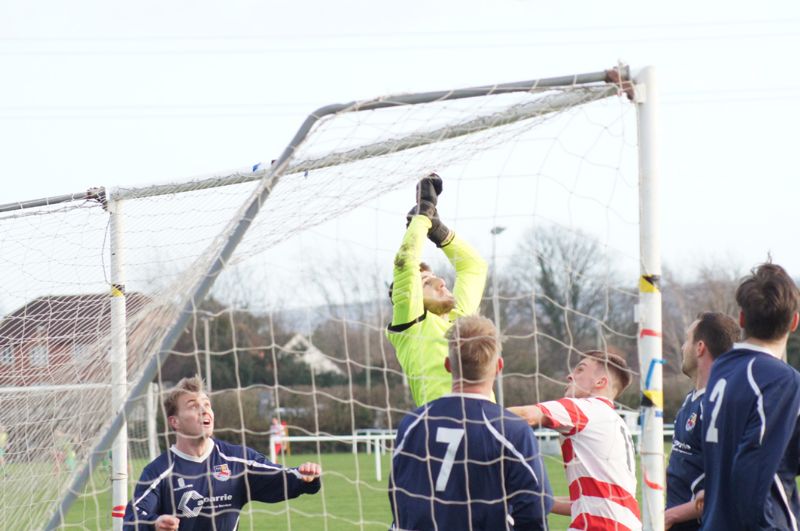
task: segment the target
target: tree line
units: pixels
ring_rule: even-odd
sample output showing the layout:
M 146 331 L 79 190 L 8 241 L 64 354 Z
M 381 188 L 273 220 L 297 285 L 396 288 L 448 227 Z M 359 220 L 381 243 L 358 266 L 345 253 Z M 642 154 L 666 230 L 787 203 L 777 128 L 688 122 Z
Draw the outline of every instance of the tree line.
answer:
M 298 331 L 297 320 L 287 311 L 260 313 L 241 308 L 232 310 L 216 299 L 209 299 L 198 314 L 207 318 L 211 371 L 218 430 L 227 431 L 227 439 L 246 438 L 249 444 L 266 445 L 271 417 L 277 415 L 288 421 L 294 433 L 348 433 L 357 428 L 393 427 L 413 405 L 393 350 L 383 334 L 391 314 L 390 301 L 383 290 L 379 290 L 369 302 L 327 304 L 316 309 L 317 315 L 308 339 L 337 365 L 341 373 L 316 373 L 298 358 L 302 351 L 286 352 L 282 348 Z M 619 401 L 628 408 L 638 408 L 640 399 L 634 306 L 638 299 L 638 276 L 622 271 L 599 241 L 581 232 L 550 225 L 527 231 L 501 270 L 491 271 L 480 313 L 491 318 L 498 314 L 503 341 L 505 404 L 514 405 L 561 397 L 566 376 L 579 359 L 579 352 L 590 349 L 608 349 L 624 355 L 638 376 Z M 734 268 L 703 267 L 686 281 L 666 268 L 662 279 L 665 421 L 670 422 L 692 384 L 680 371 L 682 345 L 686 328 L 699 312 L 711 310 L 738 316 L 733 293 L 743 272 Z M 205 325 L 199 317 L 194 319 L 161 370 L 160 380 L 174 382 L 186 375 L 205 374 Z M 800 339 L 792 335 L 789 345 L 789 361 L 796 367 L 800 361 Z M 448 264 L 433 264 L 437 273 L 449 269 Z

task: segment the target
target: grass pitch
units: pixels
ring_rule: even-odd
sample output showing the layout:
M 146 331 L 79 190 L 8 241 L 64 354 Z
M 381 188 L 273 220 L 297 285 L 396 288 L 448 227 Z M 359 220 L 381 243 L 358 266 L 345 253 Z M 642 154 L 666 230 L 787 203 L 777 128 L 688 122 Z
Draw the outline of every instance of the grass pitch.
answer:
M 328 531 L 351 530 L 386 530 L 392 521 L 387 492 L 390 457 L 388 453 L 381 458 L 382 480 L 376 480 L 374 455 L 345 453 L 302 454 L 284 457 L 286 466 L 296 466 L 307 461 L 320 461 L 324 472 L 322 490 L 316 495 L 304 495 L 284 503 L 269 504 L 253 502 L 246 506 L 241 515 L 239 529 L 258 531 L 319 530 Z M 100 530 L 111 529 L 110 509 L 111 505 L 110 486 L 107 472 L 98 472 L 87 492 L 73 506 L 67 517 L 65 529 Z M 568 495 L 567 486 L 561 458 L 547 457 L 545 461 L 553 490 L 556 495 Z M 132 495 L 135 482 L 147 461 L 133 461 L 129 494 Z M 567 517 L 550 515 L 551 530 L 565 530 L 570 521 Z

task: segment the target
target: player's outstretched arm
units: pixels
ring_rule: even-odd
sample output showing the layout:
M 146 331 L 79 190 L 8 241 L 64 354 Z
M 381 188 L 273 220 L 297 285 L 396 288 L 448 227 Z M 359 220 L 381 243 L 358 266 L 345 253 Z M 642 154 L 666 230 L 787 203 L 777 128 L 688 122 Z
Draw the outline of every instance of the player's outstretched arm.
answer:
M 507 410 L 524 419 L 530 426 L 537 427 L 543 424 L 545 417 L 541 409 L 535 405 L 531 405 L 527 406 L 516 406 L 508 407 Z
M 321 484 L 321 468 L 319 464 L 307 462 L 295 468 L 287 468 L 268 460 L 265 456 L 247 447 L 248 474 L 247 478 L 250 495 L 253 500 L 269 503 L 273 503 L 295 498 L 303 494 L 313 494 L 319 491 Z
M 398 326 L 410 323 L 421 317 L 424 312 L 422 282 L 419 270 L 423 246 L 427 232 L 430 227 L 430 219 L 423 215 L 415 215 L 411 218 L 400 247 L 394 259 L 392 296 L 391 294 L 393 311 L 392 320 L 392 326 Z
M 450 243 L 442 249 L 456 272 L 456 277 L 453 292 L 456 302 L 454 312 L 457 317 L 476 313 L 478 311 L 485 287 L 488 270 L 488 264 L 472 246 L 455 234 Z
M 571 506 L 572 502 L 568 496 L 555 496 L 553 502 L 552 513 L 564 516 L 571 516 Z
M 416 189 L 416 202 L 407 215 L 407 229 L 394 261 L 393 282 L 391 293 L 393 313 L 390 329 L 416 322 L 424 313 L 422 286 L 419 268 L 425 238 L 432 226 L 432 221 L 436 216 L 436 205 L 442 189 L 441 179 L 434 173 L 418 182 Z

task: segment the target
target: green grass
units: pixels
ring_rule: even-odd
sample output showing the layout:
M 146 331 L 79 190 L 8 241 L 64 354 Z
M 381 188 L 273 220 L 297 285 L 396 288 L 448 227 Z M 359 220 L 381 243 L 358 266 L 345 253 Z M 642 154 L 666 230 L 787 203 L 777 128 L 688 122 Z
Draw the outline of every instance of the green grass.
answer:
M 320 530 L 331 531 L 361 529 L 366 530 L 386 530 L 392 522 L 387 493 L 387 485 L 390 462 L 390 454 L 382 455 L 382 480 L 377 482 L 375 475 L 374 455 L 359 453 L 356 459 L 352 453 L 330 453 L 318 455 L 294 455 L 286 458 L 286 466 L 296 466 L 306 461 L 320 461 L 324 471 L 323 486 L 318 495 L 304 495 L 284 503 L 270 504 L 255 502 L 248 504 L 242 512 L 239 530 Z M 107 472 L 98 472 L 89 495 L 82 496 L 73 506 L 66 519 L 68 529 L 111 529 L 110 509 L 111 503 Z M 549 457 L 545 461 L 553 490 L 556 495 L 568 495 L 567 487 L 561 458 Z M 550 515 L 551 530 L 565 530 L 569 522 L 567 517 Z M 138 477 L 146 461 L 134 461 L 131 476 L 130 494 L 133 490 L 133 483 Z

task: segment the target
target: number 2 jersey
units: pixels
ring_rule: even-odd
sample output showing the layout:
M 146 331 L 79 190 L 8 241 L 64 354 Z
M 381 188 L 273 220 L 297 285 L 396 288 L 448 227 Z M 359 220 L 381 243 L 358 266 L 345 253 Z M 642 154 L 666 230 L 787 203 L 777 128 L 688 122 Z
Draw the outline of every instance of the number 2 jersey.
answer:
M 800 433 L 797 428 L 800 411 L 800 372 L 755 345 L 737 343 L 732 350 L 722 355 L 714 361 L 703 401 L 703 448 L 705 475 L 705 503 L 701 530 L 735 529 L 762 530 L 780 529 L 797 530 L 800 507 L 795 479 L 800 465 Z
M 427 404 L 404 417 L 399 425 L 389 485 L 389 498 L 394 518 L 393 529 L 408 530 L 476 530 L 497 531 L 506 529 L 539 531 L 547 529 L 547 514 L 552 506 L 552 495 L 535 436 L 525 421 L 480 394 L 449 394 Z
M 561 446 L 571 503 L 571 517 L 570 530 L 610 531 L 641 531 L 639 507 L 635 497 L 636 485 L 634 454 L 631 436 L 626 424 L 616 411 L 612 402 L 604 397 L 583 398 L 566 398 L 536 404 L 545 416 L 543 426 L 556 430 L 562 435 Z
M 240 510 L 248 501 L 277 502 L 293 498 L 305 493 L 316 493 L 321 487 L 319 478 L 311 482 L 303 482 L 297 469 L 284 467 L 270 462 L 261 454 L 249 448 L 212 439 L 213 444 L 205 456 L 196 457 L 187 455 L 177 450 L 174 446 L 145 467 L 135 489 L 132 501 L 127 506 L 124 519 L 124 530 L 154 530 L 154 521 L 162 514 L 174 515 L 180 518 L 180 531 L 233 530 L 237 528 Z

